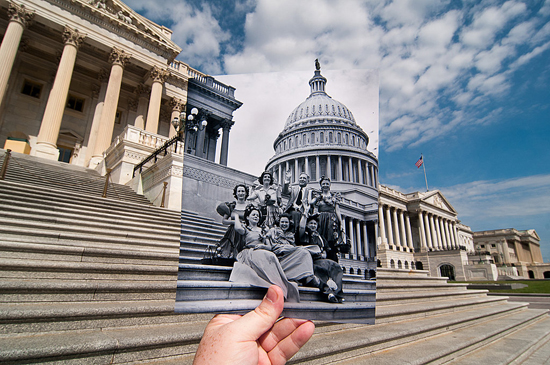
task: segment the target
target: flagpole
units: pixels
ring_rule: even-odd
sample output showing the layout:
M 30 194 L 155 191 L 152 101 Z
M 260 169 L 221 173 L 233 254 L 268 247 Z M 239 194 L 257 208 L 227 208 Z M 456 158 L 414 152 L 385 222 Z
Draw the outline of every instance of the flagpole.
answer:
M 427 180 L 426 172 L 425 167 L 425 163 L 423 159 L 423 155 L 421 153 L 422 162 L 423 162 L 422 164 L 424 172 L 425 177 L 426 189 L 427 193 L 429 190 Z

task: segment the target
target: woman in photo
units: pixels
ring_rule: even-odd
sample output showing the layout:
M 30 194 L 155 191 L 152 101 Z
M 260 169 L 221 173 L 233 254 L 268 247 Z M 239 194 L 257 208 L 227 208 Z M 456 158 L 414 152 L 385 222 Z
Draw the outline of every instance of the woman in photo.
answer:
M 300 302 L 297 284 L 293 282 L 289 281 L 281 265 L 277 256 L 271 251 L 272 247 L 270 241 L 265 238 L 264 230 L 258 225 L 261 218 L 261 214 L 260 209 L 250 204 L 245 210 L 244 217 L 244 225 L 241 221 L 238 214 L 234 212 L 233 214 L 235 230 L 243 236 L 243 243 L 242 248 L 238 254 L 230 277 L 230 281 L 244 283 L 256 286 L 268 288 L 272 283 L 282 288 L 285 298 L 291 302 Z M 311 265 L 311 275 L 313 275 L 312 264 Z
M 274 180 L 272 174 L 268 171 L 264 171 L 259 178 L 258 181 L 260 185 L 254 189 L 251 189 L 248 199 L 250 201 L 260 208 L 263 216 L 263 220 L 260 224 L 271 228 L 278 220 L 280 213 L 281 194 L 280 190 L 276 184 L 274 184 Z
M 340 265 L 335 261 L 327 258 L 327 253 L 328 246 L 317 230 L 318 228 L 318 219 L 317 215 L 312 215 L 308 217 L 303 216 L 300 222 L 299 233 L 299 244 L 318 247 L 320 251 L 320 254 L 312 253 L 314 271 L 315 275 L 321 282 L 320 288 L 328 301 L 332 303 L 344 303 L 343 290 L 343 271 Z
M 342 226 L 342 222 L 339 207 L 341 199 L 340 193 L 335 193 L 331 191 L 331 182 L 329 178 L 323 176 L 320 180 L 320 192 L 311 192 L 312 196 L 310 200 L 310 204 L 319 215 L 318 226 L 318 231 L 326 244 L 328 245 L 327 250 L 327 258 L 338 262 L 338 248 L 335 246 L 338 239 L 339 232 Z
M 244 213 L 247 205 L 248 189 L 245 184 L 237 184 L 233 190 L 233 195 L 236 200 L 230 203 L 223 203 L 218 206 L 217 210 L 220 215 L 222 215 L 222 222 L 224 225 L 228 225 L 228 229 L 219 243 L 216 249 L 216 256 L 222 258 L 235 259 L 240 249 L 242 239 L 242 235 L 236 232 L 234 224 L 235 221 L 232 216 L 234 212 L 239 216 L 241 220 L 244 219 Z

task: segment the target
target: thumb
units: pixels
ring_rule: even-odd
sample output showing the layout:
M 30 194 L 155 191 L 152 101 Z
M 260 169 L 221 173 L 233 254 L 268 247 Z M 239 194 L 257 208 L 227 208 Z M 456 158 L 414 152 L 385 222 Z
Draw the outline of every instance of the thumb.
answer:
M 245 340 L 256 340 L 273 326 L 278 319 L 284 307 L 284 297 L 282 289 L 276 285 L 272 285 L 268 290 L 267 293 L 258 307 L 256 307 L 254 311 L 249 312 L 238 320 L 241 333 Z

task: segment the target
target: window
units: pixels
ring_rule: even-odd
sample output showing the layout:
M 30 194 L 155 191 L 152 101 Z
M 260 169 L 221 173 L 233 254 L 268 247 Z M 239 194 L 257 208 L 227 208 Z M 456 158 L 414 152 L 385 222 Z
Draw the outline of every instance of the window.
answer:
M 67 103 L 66 107 L 70 109 L 72 109 L 76 111 L 81 112 L 83 111 L 84 103 L 84 99 L 82 98 L 76 97 L 72 95 L 68 95 Z
M 491 244 L 492 249 L 493 248 L 496 248 L 496 244 Z
M 28 95 L 35 98 L 40 98 L 41 91 L 42 89 L 42 85 L 28 80 L 24 80 L 23 86 L 21 92 L 23 94 Z
M 117 111 L 115 115 L 115 124 L 121 124 L 122 116 L 122 112 L 118 110 Z

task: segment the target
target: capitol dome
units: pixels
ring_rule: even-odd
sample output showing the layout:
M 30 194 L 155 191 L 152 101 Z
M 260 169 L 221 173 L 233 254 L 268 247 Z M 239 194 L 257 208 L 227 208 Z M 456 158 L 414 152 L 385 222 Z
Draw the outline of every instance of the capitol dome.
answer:
M 307 99 L 294 109 L 287 119 L 284 127 L 284 131 L 311 121 L 318 120 L 328 120 L 350 125 L 356 125 L 355 120 L 352 113 L 345 105 L 329 96 L 325 91 L 326 78 L 320 74 L 320 70 L 316 70 L 314 76 L 309 82 L 311 89 L 310 95 Z

